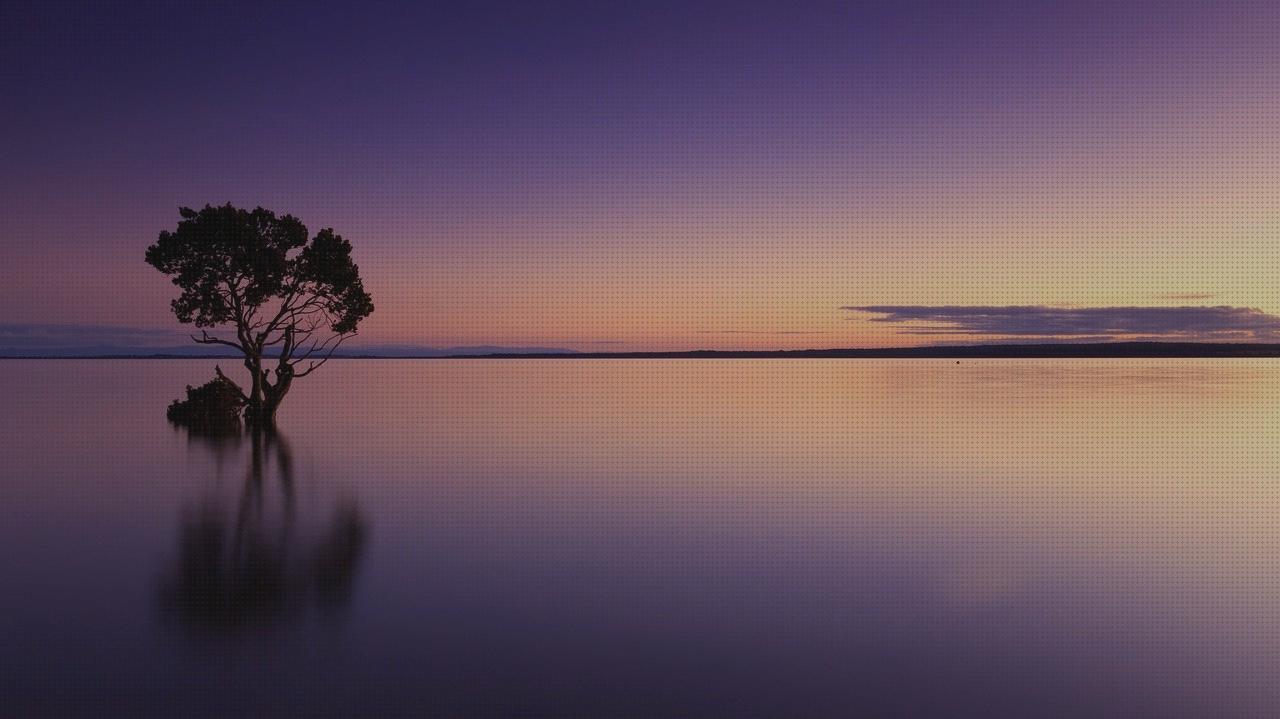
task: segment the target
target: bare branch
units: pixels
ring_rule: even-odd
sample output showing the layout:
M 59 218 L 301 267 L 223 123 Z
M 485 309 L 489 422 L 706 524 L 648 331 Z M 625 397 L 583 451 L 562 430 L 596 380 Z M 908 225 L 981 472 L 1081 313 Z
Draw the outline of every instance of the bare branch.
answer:
M 257 339 L 259 343 L 266 344 L 274 344 L 279 341 L 278 339 L 274 342 L 267 343 L 266 341 L 270 334 L 278 329 L 283 318 L 292 311 L 291 303 L 299 294 L 299 288 L 295 287 L 288 292 L 281 300 L 281 307 L 273 318 L 265 324 L 265 329 L 257 335 Z
M 311 341 L 311 346 L 307 348 L 304 352 L 297 356 L 299 361 L 308 359 L 312 356 L 319 352 L 325 352 L 328 348 L 331 352 L 330 343 L 334 343 L 333 348 L 339 345 L 353 333 L 331 335 L 322 342 L 318 339 Z
M 337 340 L 328 350 L 327 354 L 323 358 L 318 361 L 309 362 L 308 368 L 302 372 L 293 374 L 295 378 L 304 377 L 320 367 L 328 361 L 333 355 L 333 354 L 344 341 L 355 335 L 355 332 L 348 333 L 334 336 Z
M 205 330 L 202 330 L 202 337 L 197 337 L 194 335 L 190 335 L 191 339 L 197 343 L 204 344 L 220 344 L 234 348 L 242 352 L 244 351 L 242 346 L 233 342 L 210 336 Z

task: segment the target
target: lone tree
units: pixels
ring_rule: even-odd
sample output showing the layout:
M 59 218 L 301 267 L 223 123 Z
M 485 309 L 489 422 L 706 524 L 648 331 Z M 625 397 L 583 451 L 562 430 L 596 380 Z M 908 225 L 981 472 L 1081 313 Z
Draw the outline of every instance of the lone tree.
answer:
M 310 374 L 329 359 L 337 347 L 356 334 L 357 325 L 375 309 L 351 258 L 351 244 L 328 228 L 310 238 L 306 226 L 290 215 L 279 216 L 261 207 L 250 211 L 227 205 L 216 207 L 207 205 L 199 211 L 181 207 L 181 220 L 174 232 L 163 231 L 146 252 L 146 262 L 171 278 L 182 292 L 171 306 L 179 321 L 202 329 L 192 340 L 200 344 L 223 345 L 241 352 L 252 379 L 248 393 L 229 380 L 244 399 L 246 420 L 270 425 L 293 380 Z M 220 326 L 235 337 L 210 335 L 209 329 Z M 274 382 L 267 365 L 274 361 Z M 217 376 L 227 379 L 218 368 Z

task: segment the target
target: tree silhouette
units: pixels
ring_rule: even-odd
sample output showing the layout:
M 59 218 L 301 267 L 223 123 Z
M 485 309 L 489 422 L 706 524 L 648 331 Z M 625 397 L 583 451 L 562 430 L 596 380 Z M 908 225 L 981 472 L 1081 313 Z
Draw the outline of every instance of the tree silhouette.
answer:
M 339 345 L 356 334 L 357 325 L 374 310 L 370 295 L 364 290 L 357 266 L 351 259 L 351 244 L 328 228 L 308 240 L 308 229 L 291 215 L 280 216 L 260 207 L 250 211 L 227 204 L 219 207 L 207 205 L 199 211 L 181 207 L 181 220 L 174 232 L 163 231 L 146 252 L 146 262 L 172 278 L 182 292 L 171 306 L 179 321 L 201 328 L 201 336 L 191 336 L 196 343 L 227 346 L 241 352 L 251 377 L 248 393 L 233 383 L 245 401 L 246 420 L 269 425 L 294 379 L 308 375 L 328 360 Z M 234 330 L 234 339 L 209 334 L 208 328 L 225 327 Z M 263 361 L 275 359 L 273 382 Z

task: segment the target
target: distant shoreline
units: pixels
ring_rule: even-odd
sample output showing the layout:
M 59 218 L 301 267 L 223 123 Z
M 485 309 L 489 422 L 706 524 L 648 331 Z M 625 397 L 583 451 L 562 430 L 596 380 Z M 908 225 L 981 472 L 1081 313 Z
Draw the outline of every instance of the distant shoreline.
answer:
M 999 358 L 1053 359 L 1098 358 L 1259 358 L 1280 357 L 1280 344 L 1242 343 L 1190 343 L 1129 342 L 1121 343 L 967 345 L 900 348 L 773 350 L 701 350 L 666 352 L 539 352 L 535 353 L 505 352 L 433 355 L 344 353 L 334 355 L 332 359 L 415 360 L 462 359 L 680 359 L 809 358 L 888 359 L 930 358 L 934 359 Z M 128 354 L 74 355 L 0 355 L 0 360 L 139 360 L 239 360 L 240 355 Z

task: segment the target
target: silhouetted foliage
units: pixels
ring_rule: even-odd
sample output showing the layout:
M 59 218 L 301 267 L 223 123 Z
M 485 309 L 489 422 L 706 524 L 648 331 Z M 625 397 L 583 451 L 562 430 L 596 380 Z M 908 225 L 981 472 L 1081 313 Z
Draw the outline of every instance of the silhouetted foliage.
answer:
M 178 321 L 202 328 L 201 335 L 191 337 L 197 343 L 223 345 L 241 352 L 252 379 L 247 393 L 232 382 L 245 401 L 245 418 L 269 424 L 294 379 L 307 375 L 325 363 L 339 345 L 356 334 L 358 324 L 374 310 L 370 295 L 365 291 L 348 242 L 328 228 L 310 238 L 306 226 L 290 215 L 279 216 L 260 207 L 250 211 L 227 205 L 196 210 L 180 208 L 181 220 L 174 232 L 163 231 L 146 252 L 146 262 L 169 276 L 182 293 L 171 304 Z M 207 329 L 226 325 L 234 334 L 234 339 L 211 335 Z M 273 382 L 264 366 L 264 359 L 275 359 Z
M 188 428 L 197 433 L 215 436 L 237 434 L 240 430 L 240 414 L 246 403 L 244 396 L 239 387 L 223 376 L 219 375 L 200 387 L 186 386 L 187 400 L 174 400 L 167 410 L 167 416 L 170 421 Z

